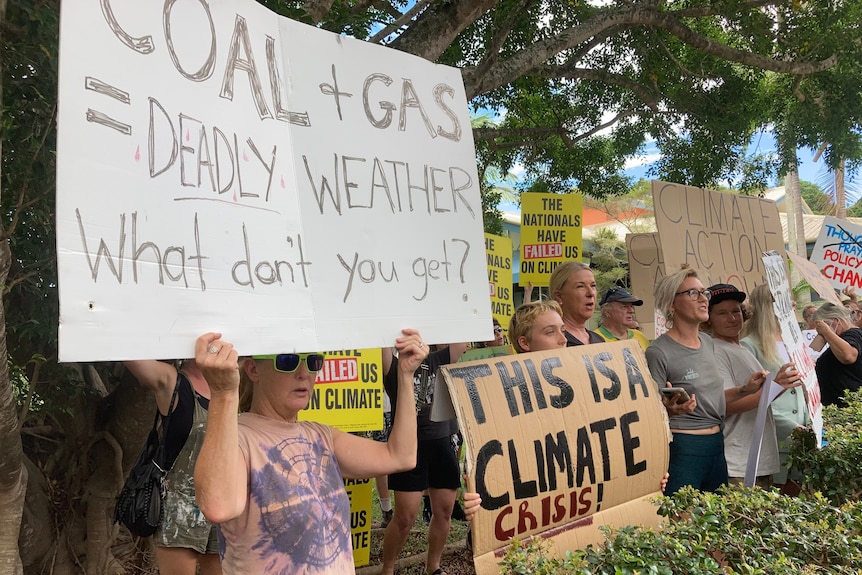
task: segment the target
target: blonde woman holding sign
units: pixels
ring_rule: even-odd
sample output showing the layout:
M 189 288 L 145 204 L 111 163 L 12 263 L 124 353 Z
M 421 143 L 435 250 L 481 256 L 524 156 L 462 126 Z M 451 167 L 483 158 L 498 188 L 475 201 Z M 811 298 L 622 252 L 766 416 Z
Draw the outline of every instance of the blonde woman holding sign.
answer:
M 202 512 L 219 526 L 223 547 L 223 571 L 228 575 L 298 573 L 326 575 L 355 573 L 350 538 L 350 507 L 342 478 L 366 478 L 411 468 L 416 464 L 417 433 L 413 391 L 413 374 L 429 352 L 418 331 L 406 329 L 395 344 L 400 353 L 397 409 L 388 443 L 380 443 L 313 422 L 298 422 L 298 412 L 308 406 L 317 372 L 323 367 L 323 354 L 291 353 L 252 357 L 240 361 L 232 345 L 213 332 L 201 336 L 196 343 L 196 360 L 211 389 L 208 427 L 195 470 L 197 497 Z M 250 411 L 238 416 L 240 369 L 248 376 L 253 388 Z
M 714 491 L 728 480 L 722 429 L 725 413 L 724 383 L 716 361 L 714 343 L 711 337 L 699 330 L 699 325 L 709 319 L 710 290 L 704 288 L 694 269 L 686 268 L 663 278 L 654 291 L 656 308 L 664 315 L 669 330 L 655 340 L 646 351 L 647 362 L 653 378 L 659 387 L 683 388 L 681 392 L 662 399 L 668 412 L 673 440 L 670 447 L 670 479 L 667 490 L 672 494 L 687 484 L 704 491 Z

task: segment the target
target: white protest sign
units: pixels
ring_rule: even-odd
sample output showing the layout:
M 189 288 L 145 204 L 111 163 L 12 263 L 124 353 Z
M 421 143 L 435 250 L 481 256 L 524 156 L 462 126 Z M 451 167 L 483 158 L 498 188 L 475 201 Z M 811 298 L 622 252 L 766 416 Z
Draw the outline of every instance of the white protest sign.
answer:
M 775 373 L 770 371 L 763 385 L 760 399 L 758 405 L 747 459 L 745 475 L 743 480 L 746 487 L 753 487 L 756 483 L 764 430 L 768 411 L 772 403 L 784 390 L 782 386 L 774 382 Z
M 196 336 L 218 330 L 244 354 L 389 346 L 404 327 L 419 328 L 427 342 L 486 340 L 491 322 L 479 187 L 466 97 L 459 71 L 400 52 L 322 31 L 275 15 L 253 0 L 191 3 L 94 0 L 62 3 L 60 47 L 57 215 L 61 361 L 190 357 Z
M 819 269 L 832 286 L 840 290 L 846 286 L 851 286 L 858 290 L 862 288 L 862 226 L 857 225 L 833 216 L 826 216 L 811 255 L 810 262 Z
M 774 310 L 779 322 L 782 340 L 784 344 L 790 361 L 794 362 L 805 388 L 805 393 L 814 432 L 817 436 L 819 446 L 823 427 L 820 391 L 815 370 L 815 365 L 807 351 L 807 344 L 797 321 L 784 259 L 778 252 L 772 251 L 764 254 L 762 258 L 770 291 L 774 299 Z

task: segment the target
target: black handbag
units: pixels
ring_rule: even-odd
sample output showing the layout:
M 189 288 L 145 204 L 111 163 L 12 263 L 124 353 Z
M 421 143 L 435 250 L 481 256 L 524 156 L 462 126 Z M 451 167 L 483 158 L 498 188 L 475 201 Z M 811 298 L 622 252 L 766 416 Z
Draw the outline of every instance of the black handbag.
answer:
M 169 404 L 168 414 L 165 418 L 161 434 L 159 427 L 160 414 L 157 409 L 153 427 L 142 450 L 130 471 L 116 502 L 114 514 L 114 523 L 119 523 L 127 528 L 132 534 L 142 537 L 149 537 L 160 527 L 164 512 L 163 505 L 166 494 L 165 477 L 174 462 L 165 462 L 165 440 L 170 419 L 180 384 L 179 377 Z

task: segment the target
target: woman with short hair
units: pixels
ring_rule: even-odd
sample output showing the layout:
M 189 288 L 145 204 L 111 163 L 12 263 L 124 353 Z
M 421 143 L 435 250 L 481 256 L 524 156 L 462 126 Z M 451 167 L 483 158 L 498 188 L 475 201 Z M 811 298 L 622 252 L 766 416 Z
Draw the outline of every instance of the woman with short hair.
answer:
M 586 328 L 586 324 L 592 316 L 596 308 L 597 290 L 595 278 L 588 265 L 575 261 L 569 261 L 556 266 L 549 280 L 549 292 L 552 298 L 560 304 L 562 311 L 562 316 L 566 330 L 567 346 L 573 346 L 601 343 L 605 340 L 596 333 Z

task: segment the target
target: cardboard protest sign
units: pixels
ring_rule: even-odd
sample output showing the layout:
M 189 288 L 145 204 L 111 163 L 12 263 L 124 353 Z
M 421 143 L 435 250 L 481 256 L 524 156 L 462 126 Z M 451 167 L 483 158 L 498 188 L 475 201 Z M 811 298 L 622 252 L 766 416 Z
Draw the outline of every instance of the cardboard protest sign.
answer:
M 514 311 L 514 305 L 512 289 L 513 285 L 512 262 L 513 245 L 510 238 L 485 233 L 485 242 L 489 289 L 493 317 L 497 319 L 503 329 L 503 333 L 507 337 L 509 321 Z M 490 341 L 494 338 L 493 336 L 483 341 Z
M 770 252 L 762 256 L 768 284 L 774 299 L 774 308 L 781 330 L 781 336 L 790 360 L 794 363 L 804 384 L 806 398 L 813 429 L 818 439 L 817 443 L 819 447 L 823 428 L 822 409 L 819 385 L 815 370 L 815 365 L 806 348 L 807 344 L 798 324 L 784 259 L 778 252 Z
M 833 287 L 840 290 L 847 286 L 854 287 L 857 291 L 862 289 L 862 226 L 831 216 L 826 216 L 811 254 L 810 261 L 818 270 L 822 270 L 822 274 Z
M 345 486 L 351 506 L 351 534 L 354 562 L 355 567 L 369 564 L 370 556 L 371 513 L 372 505 L 372 486 L 371 479 L 360 479 L 356 480 L 345 480 Z
M 632 293 L 644 301 L 643 306 L 636 307 L 635 312 L 642 330 L 650 339 L 654 339 L 666 331 L 663 327 L 659 328 L 656 316 L 653 292 L 654 288 L 665 275 L 660 241 L 657 233 L 626 234 L 626 243 L 629 265 L 629 271 Z
M 559 263 L 572 260 L 580 261 L 582 256 L 582 196 L 575 194 L 521 193 L 520 264 L 519 285 L 525 286 L 531 282 L 536 286 L 547 286 L 551 273 Z
M 61 7 L 57 181 L 57 237 L 60 309 L 60 360 L 69 361 L 191 357 L 196 336 L 217 330 L 243 354 L 389 346 L 405 326 L 419 329 L 428 341 L 476 341 L 487 335 L 490 318 L 480 192 L 466 96 L 459 71 L 402 52 L 337 35 L 278 16 L 253 0 L 225 0 L 211 3 L 65 2 Z
M 348 432 L 357 432 L 383 429 L 383 415 L 384 395 L 380 348 L 370 349 L 327 352 L 323 369 L 318 372 L 308 408 L 299 412 L 299 419 L 313 421 L 326 424 Z
M 761 253 L 784 250 L 783 232 L 775 203 L 761 198 L 716 191 L 654 180 L 652 186 L 656 224 L 660 238 L 665 274 L 673 273 L 686 264 L 698 271 L 699 277 L 705 286 L 729 282 L 747 293 L 765 281 Z
M 788 257 L 799 272 L 813 289 L 824 299 L 837 305 L 841 305 L 841 301 L 830 281 L 821 272 L 819 267 L 803 257 L 790 251 L 785 251 Z
M 446 366 L 440 368 L 465 440 L 470 488 L 482 495 L 482 507 L 473 521 L 473 544 L 477 573 L 499 573 L 498 561 L 513 538 L 544 537 L 553 539 L 555 554 L 603 541 L 598 525 L 658 524 L 655 505 L 647 500 L 657 492 L 668 463 L 669 427 L 655 382 L 651 379 L 642 349 L 632 341 L 623 341 L 502 357 Z M 444 399 L 444 394 L 435 394 L 435 406 Z

